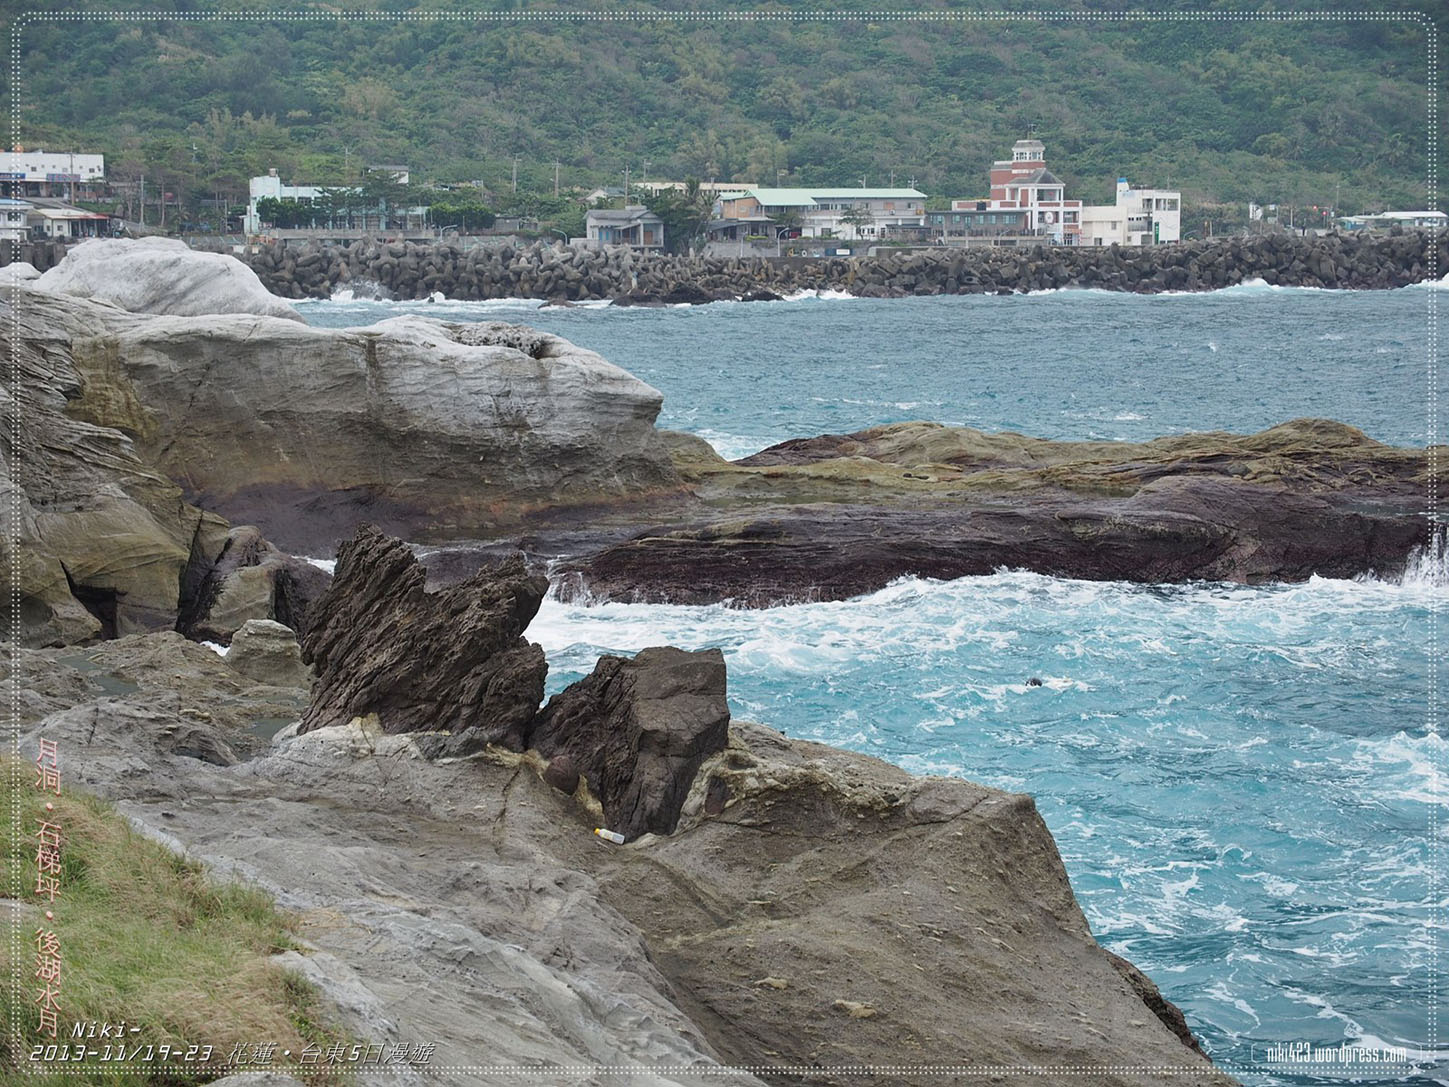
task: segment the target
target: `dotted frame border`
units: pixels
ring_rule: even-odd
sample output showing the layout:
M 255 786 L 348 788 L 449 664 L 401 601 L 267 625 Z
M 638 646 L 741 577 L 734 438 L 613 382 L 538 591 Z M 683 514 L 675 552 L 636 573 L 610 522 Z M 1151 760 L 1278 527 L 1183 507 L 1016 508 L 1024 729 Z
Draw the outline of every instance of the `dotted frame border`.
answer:
M 93 22 L 415 22 L 487 23 L 630 22 L 695 24 L 749 22 L 817 23 L 858 22 L 959 24 L 997 22 L 1073 23 L 1200 22 L 1410 22 L 1425 29 L 1427 204 L 1431 209 L 1438 201 L 1438 25 L 1423 11 L 1116 12 L 904 11 L 556 12 L 311 11 L 171 12 L 139 11 L 24 11 L 11 25 L 11 147 L 20 141 L 21 34 L 26 26 L 42 23 Z M 386 1067 L 268 1066 L 270 1072 L 425 1076 L 435 1073 L 473 1072 L 485 1075 L 608 1076 L 651 1074 L 710 1079 L 739 1074 L 812 1075 L 905 1075 L 930 1077 L 1059 1076 L 1068 1078 L 1108 1074 L 1203 1075 L 1201 1065 L 828 1065 L 745 1065 L 585 1065 L 407 1066 L 391 1071 Z M 19 487 L 11 488 L 10 607 L 11 856 L 20 854 L 19 783 L 19 695 L 20 621 Z M 1438 510 L 1438 410 L 1437 245 L 1430 245 L 1427 267 L 1426 392 L 1427 513 L 1431 536 L 1441 522 Z M 1437 1051 L 1439 932 L 1443 911 L 1437 899 L 1440 764 L 1433 760 L 1428 821 L 1430 884 L 1429 1010 L 1423 1054 Z M 1225 1072 L 1334 1073 L 1405 1071 L 1404 1065 L 1379 1063 L 1267 1064 L 1215 1061 L 1213 1066 Z M 12 425 L 9 436 L 9 471 L 15 473 L 19 451 L 19 281 L 11 286 Z M 1431 594 L 1427 638 L 1428 666 L 1426 727 L 1430 737 L 1438 737 L 1438 596 Z M 20 916 L 17 906 L 12 911 L 11 953 L 17 969 L 11 980 L 12 1047 L 19 1056 L 20 1042 Z M 34 1075 L 80 1074 L 82 1069 L 37 1068 L 27 1064 L 23 1070 Z M 106 1069 L 121 1074 L 155 1070 L 163 1066 L 139 1064 Z M 12 866 L 10 898 L 20 901 L 19 864 Z M 225 1074 L 263 1070 L 237 1066 Z

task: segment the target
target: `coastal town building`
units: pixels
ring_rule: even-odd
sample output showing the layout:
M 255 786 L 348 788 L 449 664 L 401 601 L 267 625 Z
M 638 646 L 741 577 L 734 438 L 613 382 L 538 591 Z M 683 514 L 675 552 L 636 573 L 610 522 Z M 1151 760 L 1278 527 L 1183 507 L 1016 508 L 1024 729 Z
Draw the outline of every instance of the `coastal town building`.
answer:
M 1028 213 L 1021 209 L 1001 209 L 989 210 L 989 200 L 971 201 L 953 200 L 951 211 L 931 211 L 926 213 L 926 224 L 932 236 L 951 242 L 979 240 L 983 243 L 1008 239 L 1017 239 L 1025 236 Z
M 1138 246 L 1180 241 L 1181 195 L 1179 191 L 1160 189 L 1133 189 L 1126 178 L 1118 178 L 1114 205 L 1088 206 L 1081 209 L 1082 228 L 1081 235 L 1083 244 Z
M 913 188 L 754 188 L 721 193 L 713 205 L 711 234 L 719 234 L 721 224 L 729 228 L 767 233 L 773 224 L 799 231 L 806 238 L 838 238 L 850 240 L 880 237 L 895 228 L 925 227 L 925 195 Z
M 69 152 L 28 151 L 17 149 L 0 152 L 0 193 L 11 198 L 42 197 L 81 199 L 100 195 L 106 184 L 104 155 Z
M 1443 229 L 1449 225 L 1449 217 L 1443 211 L 1388 211 L 1364 215 L 1340 217 L 1337 221 L 1344 230 L 1389 230 L 1396 226 L 1404 228 L 1425 229 Z
M 705 181 L 697 183 L 698 192 L 712 199 L 722 193 L 731 193 L 758 187 L 752 182 L 726 182 Z M 684 192 L 688 189 L 688 183 L 683 181 L 665 181 L 655 180 L 634 182 L 632 188 L 655 195 L 665 191 Z
M 664 223 L 659 216 L 641 204 L 619 209 L 591 209 L 586 214 L 586 242 L 593 245 L 626 245 L 641 249 L 661 248 L 664 244 Z
M 61 199 L 46 197 L 35 197 L 28 201 L 31 206 L 25 217 L 26 230 L 30 237 L 51 240 L 71 240 L 109 236 L 111 232 L 111 216 L 74 206 Z
M 356 190 L 341 186 L 332 188 L 313 185 L 289 185 L 283 182 L 273 167 L 266 175 L 253 177 L 249 181 L 249 199 L 242 223 L 244 232 L 249 236 L 261 234 L 265 225 L 259 210 L 259 204 L 264 198 L 310 206 L 321 202 L 328 192 L 351 192 Z M 371 209 L 348 209 L 344 223 L 333 224 L 324 232 L 338 238 L 358 235 L 373 230 L 399 229 L 405 232 L 423 230 L 428 214 L 427 206 L 390 207 L 386 211 L 381 206 Z M 368 166 L 370 171 L 389 175 L 396 183 L 407 185 L 408 167 L 397 165 Z M 317 236 L 317 229 L 310 228 L 303 230 L 277 230 L 278 236 L 297 235 Z
M 1081 237 L 1081 200 L 1066 200 L 1064 183 L 1046 167 L 1045 146 L 1039 139 L 1022 139 L 1013 144 L 1011 159 L 995 161 L 990 171 L 990 192 L 984 209 L 979 207 L 980 201 L 953 201 L 952 210 L 957 212 L 1022 213 L 1021 233 L 1057 244 L 1079 245 Z
M 984 198 L 952 200 L 950 210 L 927 212 L 926 224 L 932 236 L 948 244 L 984 244 L 1013 245 L 1045 243 L 1059 245 L 1147 245 L 1180 240 L 1180 192 L 1132 188 L 1124 177 L 1118 181 L 1115 204 L 1089 207 L 1080 200 L 1066 198 L 1064 182 L 1047 168 L 1044 144 L 1039 139 L 1016 140 L 1009 159 L 995 161 L 990 171 L 990 193 Z
M 20 242 L 26 239 L 28 233 L 27 217 L 34 207 L 29 201 L 12 198 L 0 198 L 0 241 Z
M 312 205 L 322 196 L 322 186 L 288 185 L 282 182 L 276 169 L 272 167 L 265 176 L 252 177 L 249 182 L 249 202 L 243 221 L 244 232 L 249 235 L 259 234 L 262 229 L 262 221 L 258 212 L 258 201 L 268 198 Z

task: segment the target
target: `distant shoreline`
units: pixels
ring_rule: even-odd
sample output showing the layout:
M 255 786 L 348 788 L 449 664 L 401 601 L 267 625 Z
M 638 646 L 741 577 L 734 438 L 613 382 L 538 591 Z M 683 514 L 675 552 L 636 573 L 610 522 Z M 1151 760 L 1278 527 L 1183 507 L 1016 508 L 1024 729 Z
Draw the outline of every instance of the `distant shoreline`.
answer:
M 637 252 L 623 247 L 587 248 L 544 243 L 463 249 L 455 243 L 386 242 L 369 239 L 331 246 L 312 241 L 300 246 L 268 245 L 241 256 L 273 294 L 289 299 L 330 298 L 334 292 L 367 283 L 394 300 L 423 300 L 439 292 L 452 302 L 528 297 L 557 303 L 608 301 L 621 305 L 697 304 L 725 300 L 774 300 L 803 291 L 842 291 L 860 297 L 895 297 L 949 294 L 1010 294 L 1077 287 L 1129 293 L 1205 292 L 1260 279 L 1268 285 L 1372 290 L 1404 287 L 1449 269 L 1449 237 L 1425 230 L 1383 234 L 1269 235 L 1142 247 L 925 248 L 851 258 L 706 257 Z

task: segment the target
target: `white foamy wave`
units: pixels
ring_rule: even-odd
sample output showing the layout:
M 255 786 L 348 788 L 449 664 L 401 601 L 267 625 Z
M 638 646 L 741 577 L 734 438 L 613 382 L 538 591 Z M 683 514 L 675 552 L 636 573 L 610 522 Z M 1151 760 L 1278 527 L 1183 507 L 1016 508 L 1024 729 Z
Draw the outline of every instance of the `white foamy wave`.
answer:
M 303 556 L 302 560 L 330 574 L 335 573 L 336 559 L 325 559 Z
M 707 442 L 723 459 L 732 461 L 748 457 L 778 443 L 780 439 L 771 437 L 731 434 L 707 428 L 690 431 L 696 436 Z
M 1409 285 L 1406 289 L 1414 289 L 1449 290 L 1449 273 L 1438 279 L 1426 279 Z
M 1064 294 L 1081 295 L 1096 295 L 1120 297 L 1126 292 L 1117 291 L 1094 287 L 1070 286 L 1047 288 L 1025 291 L 1014 291 L 1015 294 L 1023 294 L 1033 297 Z
M 328 301 L 339 303 L 393 301 L 393 295 L 387 288 L 375 281 L 358 279 L 350 281 L 351 285 L 334 289 Z
M 1389 737 L 1357 741 L 1354 761 L 1362 764 L 1375 781 L 1393 780 L 1393 796 L 1398 799 L 1439 806 L 1447 803 L 1443 780 L 1445 766 L 1446 742 L 1437 732 L 1414 736 L 1401 731 Z
M 848 291 L 835 289 L 815 290 L 803 289 L 784 296 L 783 300 L 788 302 L 809 301 L 827 301 L 848 300 L 855 301 L 859 299 Z
M 225 657 L 229 652 L 229 646 L 225 646 L 215 642 L 209 641 L 202 641 L 201 644 L 207 648 L 211 649 L 219 655 Z
M 1409 556 L 1399 582 L 1405 586 L 1423 586 L 1433 588 L 1441 588 L 1449 584 L 1449 533 L 1444 525 L 1437 525 L 1428 542 L 1413 549 Z

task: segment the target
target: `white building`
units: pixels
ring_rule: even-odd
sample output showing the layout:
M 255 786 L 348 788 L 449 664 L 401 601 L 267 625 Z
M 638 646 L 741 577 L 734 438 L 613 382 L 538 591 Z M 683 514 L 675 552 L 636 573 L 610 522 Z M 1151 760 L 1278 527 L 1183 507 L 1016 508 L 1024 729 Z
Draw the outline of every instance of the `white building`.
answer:
M 8 194 L 16 197 L 31 196 L 61 197 L 88 195 L 105 184 L 104 155 L 68 152 L 21 151 L 0 151 L 0 183 Z
M 9 198 L 0 198 L 0 241 L 23 241 L 27 234 L 27 217 L 34 207 L 29 201 Z
M 45 204 L 33 207 L 26 213 L 27 230 L 48 239 L 68 239 L 102 237 L 109 233 L 110 216 L 62 204 L 56 200 Z
M 798 217 L 802 236 L 852 239 L 880 237 L 892 227 L 903 226 L 923 227 L 925 223 L 924 194 L 912 188 L 853 188 L 831 189 L 779 188 L 751 188 L 746 190 L 720 194 L 714 205 L 713 216 L 716 221 L 767 224 Z
M 1118 178 L 1116 204 L 1106 206 L 1084 206 L 1081 210 L 1082 244 L 1141 246 L 1180 241 L 1181 194 L 1177 191 L 1150 189 L 1133 189 L 1126 178 Z
M 1339 218 L 1338 222 L 1344 229 L 1353 230 L 1361 229 L 1384 230 L 1397 226 L 1416 229 L 1444 229 L 1449 223 L 1449 217 L 1443 211 L 1417 211 L 1395 212 L 1387 211 L 1379 213 Z
M 244 219 L 244 232 L 249 235 L 261 233 L 261 222 L 257 209 L 258 201 L 267 198 L 311 204 L 321 196 L 322 188 L 318 186 L 291 186 L 283 183 L 274 168 L 269 170 L 266 176 L 252 177 L 249 182 L 249 203 Z
M 704 181 L 697 184 L 700 193 L 712 198 L 724 193 L 736 193 L 757 187 L 753 182 L 724 182 Z M 687 182 L 654 180 L 632 182 L 630 187 L 655 195 L 667 190 L 682 193 L 687 190 Z

